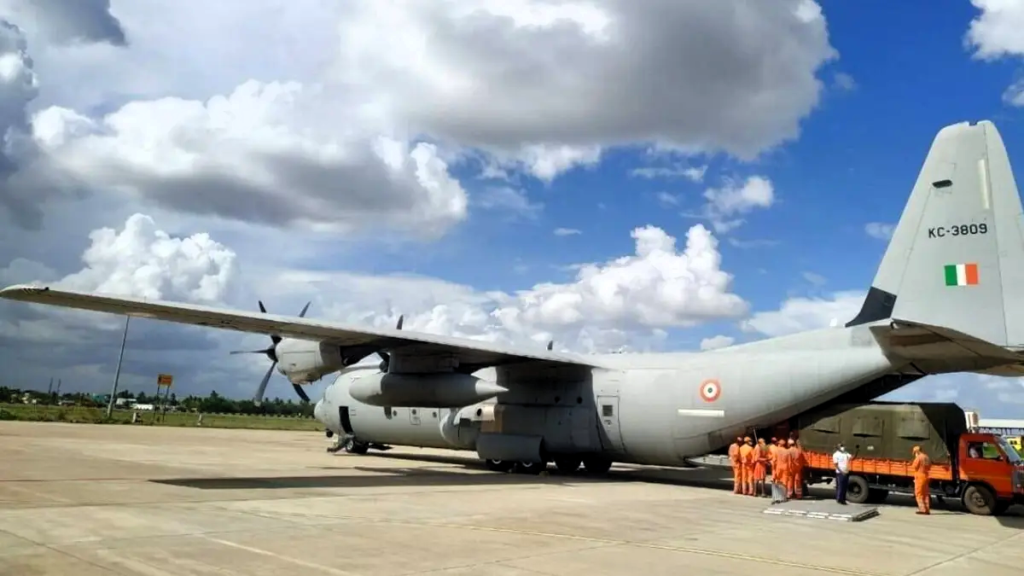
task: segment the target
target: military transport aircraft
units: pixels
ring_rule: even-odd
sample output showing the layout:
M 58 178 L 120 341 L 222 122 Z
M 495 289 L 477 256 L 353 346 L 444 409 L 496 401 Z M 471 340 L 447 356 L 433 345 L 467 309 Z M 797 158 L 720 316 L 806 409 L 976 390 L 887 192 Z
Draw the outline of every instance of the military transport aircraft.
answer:
M 310 319 L 68 291 L 52 286 L 11 286 L 0 291 L 3 298 L 271 335 L 274 341 L 267 353 L 293 383 L 301 385 L 342 369 L 346 370 L 314 410 L 337 431 L 353 431 L 356 438 L 412 444 L 472 448 L 484 461 L 521 463 L 527 469 L 552 461 L 603 472 L 613 461 L 673 466 L 719 449 L 747 430 L 770 426 L 830 402 L 867 401 L 929 374 L 972 372 L 1008 376 L 1024 375 L 1024 246 L 1022 208 L 1003 141 L 991 121 L 950 125 L 937 133 L 859 314 L 846 324 L 699 353 L 581 355 L 517 347 L 394 329 L 377 329 Z M 383 365 L 366 369 L 352 365 L 377 352 Z

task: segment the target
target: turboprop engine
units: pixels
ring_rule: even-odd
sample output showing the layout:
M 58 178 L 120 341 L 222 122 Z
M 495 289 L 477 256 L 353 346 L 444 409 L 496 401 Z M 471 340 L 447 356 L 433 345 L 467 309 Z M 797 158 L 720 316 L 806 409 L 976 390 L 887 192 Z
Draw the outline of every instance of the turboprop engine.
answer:
M 371 405 L 383 407 L 393 407 L 397 406 L 434 408 L 461 407 L 474 404 L 508 391 L 505 387 L 467 374 L 453 373 L 413 374 L 377 373 L 354 374 L 349 387 L 349 393 L 353 399 Z

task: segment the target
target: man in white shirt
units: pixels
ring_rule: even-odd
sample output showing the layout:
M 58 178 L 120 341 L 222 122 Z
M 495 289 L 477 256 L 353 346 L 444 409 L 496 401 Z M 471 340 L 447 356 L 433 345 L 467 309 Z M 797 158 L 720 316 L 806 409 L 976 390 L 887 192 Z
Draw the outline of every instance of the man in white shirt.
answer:
M 835 466 L 836 476 L 836 500 L 839 504 L 846 505 L 846 495 L 852 455 L 847 452 L 842 444 L 839 444 L 833 455 L 833 462 Z

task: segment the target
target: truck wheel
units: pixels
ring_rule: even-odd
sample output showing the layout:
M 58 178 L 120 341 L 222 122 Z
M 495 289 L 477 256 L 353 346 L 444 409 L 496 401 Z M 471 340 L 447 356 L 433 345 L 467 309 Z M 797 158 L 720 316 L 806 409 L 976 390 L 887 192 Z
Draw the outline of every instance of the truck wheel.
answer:
M 1012 501 L 1004 500 L 997 500 L 993 509 L 993 516 L 999 516 L 1004 515 L 1007 511 L 1012 505 Z
M 870 490 L 867 480 L 860 476 L 852 475 L 848 478 L 847 495 L 847 501 L 856 504 L 863 504 L 867 502 L 870 494 Z
M 963 504 L 971 514 L 987 516 L 992 515 L 996 507 L 996 500 L 992 491 L 985 486 L 976 484 L 972 484 L 966 488 L 962 498 Z
M 889 491 L 885 489 L 877 489 L 873 488 L 869 490 L 868 502 L 875 504 L 881 504 L 885 502 L 889 494 Z

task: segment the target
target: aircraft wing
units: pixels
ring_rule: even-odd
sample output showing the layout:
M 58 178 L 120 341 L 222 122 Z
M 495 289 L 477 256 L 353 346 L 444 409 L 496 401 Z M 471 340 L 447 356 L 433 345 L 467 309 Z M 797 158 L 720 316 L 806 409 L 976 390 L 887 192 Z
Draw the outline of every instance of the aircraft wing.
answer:
M 460 365 L 480 367 L 538 362 L 553 365 L 587 367 L 595 366 L 586 357 L 537 349 L 515 348 L 481 341 L 386 328 L 373 328 L 294 317 L 218 308 L 174 302 L 148 300 L 61 290 L 45 286 L 15 285 L 0 290 L 0 298 L 85 310 L 102 312 L 238 331 L 326 342 L 343 347 L 388 351 L 418 355 L 449 353 L 458 358 Z

